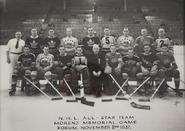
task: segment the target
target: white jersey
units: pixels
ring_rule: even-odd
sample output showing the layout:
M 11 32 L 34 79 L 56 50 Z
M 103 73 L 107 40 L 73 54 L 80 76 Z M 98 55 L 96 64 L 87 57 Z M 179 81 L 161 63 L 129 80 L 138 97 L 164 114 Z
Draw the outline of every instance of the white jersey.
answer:
M 171 43 L 169 38 L 166 37 L 162 38 L 160 38 L 160 37 L 156 39 L 155 42 L 155 47 L 157 52 L 158 52 L 162 51 L 161 46 L 161 44 L 167 44 L 169 49 L 172 54 L 173 52 L 173 47 Z
M 69 55 L 75 55 L 75 49 L 78 45 L 78 41 L 77 38 L 73 37 L 66 37 L 62 39 L 62 43 L 65 47 L 66 49 L 66 53 Z
M 117 41 L 119 47 L 119 51 L 122 55 L 126 55 L 127 53 L 129 48 L 134 46 L 134 38 L 130 36 L 126 37 L 124 36 L 120 36 Z
M 105 50 L 110 50 L 110 46 L 113 45 L 117 44 L 116 43 L 115 38 L 113 35 L 107 35 L 109 36 L 105 36 L 101 39 L 102 49 Z

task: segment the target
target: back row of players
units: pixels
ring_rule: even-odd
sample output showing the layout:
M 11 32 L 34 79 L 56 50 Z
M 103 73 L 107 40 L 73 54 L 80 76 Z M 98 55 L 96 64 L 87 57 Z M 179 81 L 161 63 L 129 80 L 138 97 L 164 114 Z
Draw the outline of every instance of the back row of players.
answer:
M 110 34 L 110 30 L 108 27 L 104 28 L 104 36 L 100 39 L 94 35 L 94 31 L 92 27 L 89 27 L 87 36 L 83 38 L 81 46 L 78 44 L 78 40 L 72 36 L 72 29 L 67 27 L 66 32 L 67 36 L 60 41 L 60 39 L 54 35 L 54 30 L 49 28 L 48 34 L 50 35 L 43 40 L 38 36 L 36 28 L 31 29 L 31 36 L 27 38 L 25 42 L 21 38 L 21 32 L 16 32 L 16 38 L 9 41 L 7 47 L 7 62 L 10 63 L 11 71 L 11 90 L 8 94 L 13 95 L 16 90 L 16 85 L 18 77 L 24 75 L 39 87 L 39 79 L 46 78 L 52 82 L 54 86 L 58 88 L 61 91 L 65 91 L 68 95 L 70 92 L 64 83 L 59 87 L 56 80 L 65 78 L 68 82 L 74 93 L 78 92 L 78 86 L 79 74 L 83 74 L 83 85 L 85 89 L 85 93 L 89 94 L 93 93 L 97 96 L 101 96 L 102 90 L 107 94 L 115 94 L 119 89 L 112 81 L 108 74 L 112 74 L 113 76 L 120 85 L 129 77 L 133 77 L 137 79 L 137 87 L 141 84 L 143 80 L 149 77 L 156 81 L 157 86 L 165 76 L 170 76 L 175 78 L 174 80 L 176 89 L 178 92 L 180 78 L 180 74 L 177 68 L 173 54 L 173 47 L 171 44 L 170 39 L 166 37 L 164 29 L 160 28 L 158 31 L 159 36 L 155 41 L 151 36 L 147 36 L 147 29 L 142 29 L 141 32 L 142 36 L 137 37 L 135 41 L 133 37 L 129 36 L 129 32 L 128 28 L 123 28 L 123 35 L 116 40 L 114 36 Z M 25 85 L 26 93 L 28 94 L 37 92 L 34 87 L 32 89 L 30 83 L 26 81 Z M 166 80 L 159 90 L 159 96 L 162 97 L 167 94 Z M 143 95 L 147 92 L 150 82 L 148 82 L 137 92 L 141 95 Z M 49 91 L 54 93 L 49 84 L 46 85 L 45 91 Z M 123 89 L 128 92 L 128 82 Z M 24 52 L 22 55 L 22 48 Z M 181 95 L 183 94 L 179 93 L 177 94 Z

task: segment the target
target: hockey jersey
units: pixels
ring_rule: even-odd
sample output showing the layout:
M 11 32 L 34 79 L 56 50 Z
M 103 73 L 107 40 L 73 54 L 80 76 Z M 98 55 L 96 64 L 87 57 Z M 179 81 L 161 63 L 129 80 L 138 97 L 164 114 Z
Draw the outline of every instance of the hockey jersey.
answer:
M 157 58 L 155 54 L 151 54 L 147 55 L 143 53 L 140 57 L 141 63 L 142 61 L 142 66 L 147 69 L 151 69 L 155 63 L 156 65 L 157 63 Z
M 54 56 L 51 54 L 45 55 L 42 53 L 43 54 L 39 54 L 36 60 L 36 65 L 38 65 L 44 68 L 45 67 L 49 66 L 54 63 Z
M 140 62 L 140 61 L 139 57 L 135 55 L 131 58 L 128 57 L 128 55 L 125 55 L 125 57 L 124 55 L 122 59 L 125 65 L 124 64 L 124 68 L 132 69 L 135 65 L 136 67 L 136 63 Z
M 110 49 L 111 44 L 112 45 L 115 45 L 116 43 L 115 36 L 111 35 L 107 35 L 109 36 L 103 36 L 101 40 L 102 51 L 103 50 L 109 51 Z
M 109 66 L 115 68 L 118 66 L 119 62 L 118 60 L 122 58 L 121 54 L 118 52 L 117 52 L 113 55 L 112 56 L 111 52 L 107 53 L 105 56 L 105 61 L 106 59 L 109 63 Z
M 71 63 L 71 57 L 67 55 L 63 56 L 61 56 L 60 54 L 58 55 L 55 57 L 54 56 L 54 61 L 59 61 L 64 64 L 62 65 L 64 66 L 59 65 L 59 67 L 63 67 L 67 65 L 67 63 Z
M 71 49 L 77 47 L 78 45 L 78 40 L 74 37 L 66 37 L 62 39 L 61 42 L 63 46 L 64 44 L 66 51 L 66 53 L 69 55 L 75 55 L 75 49 L 71 51 Z
M 35 62 L 35 55 L 31 53 L 29 55 L 21 54 L 18 59 L 19 63 L 20 61 L 24 67 L 30 67 L 31 69 L 32 62 Z
M 126 37 L 124 36 L 120 36 L 117 41 L 119 47 L 119 51 L 122 55 L 126 55 L 127 53 L 129 48 L 134 46 L 134 38 L 130 36 Z
M 171 52 L 173 52 L 173 46 L 170 41 L 170 39 L 166 37 L 162 38 L 160 38 L 160 37 L 156 39 L 155 42 L 155 47 L 157 52 L 161 52 L 162 50 L 160 46 L 163 44 L 167 44 L 170 51 Z
M 38 36 L 39 37 L 34 38 L 31 36 L 27 38 L 25 42 L 25 44 L 29 46 L 30 48 L 30 52 L 34 54 L 38 54 L 41 53 L 42 49 L 41 51 L 41 46 L 43 43 L 43 39 L 42 38 Z

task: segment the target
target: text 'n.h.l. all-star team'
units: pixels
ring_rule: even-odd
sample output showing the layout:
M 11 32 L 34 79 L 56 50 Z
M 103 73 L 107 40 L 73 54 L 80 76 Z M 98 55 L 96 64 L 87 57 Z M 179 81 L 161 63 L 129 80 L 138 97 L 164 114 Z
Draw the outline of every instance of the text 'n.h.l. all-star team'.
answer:
M 183 96 L 182 92 L 179 91 L 180 73 L 177 68 L 178 68 L 173 55 L 173 46 L 170 39 L 165 36 L 165 30 L 161 28 L 158 31 L 158 38 L 154 39 L 153 37 L 147 35 L 147 29 L 141 29 L 141 36 L 139 36 L 135 39 L 131 36 L 129 36 L 129 28 L 123 28 L 123 35 L 117 38 L 113 35 L 110 34 L 110 27 L 104 27 L 104 36 L 100 38 L 94 35 L 94 31 L 92 27 L 87 28 L 88 35 L 79 43 L 77 38 L 72 36 L 72 30 L 69 26 L 66 30 L 67 36 L 61 39 L 54 35 L 54 29 L 50 28 L 48 31 L 48 35 L 44 40 L 39 36 L 37 34 L 37 28 L 32 28 L 30 37 L 28 37 L 25 41 L 21 39 L 21 32 L 17 31 L 15 34 L 15 38 L 10 40 L 7 45 L 7 62 L 10 66 L 10 77 L 11 89 L 9 92 L 10 97 L 15 94 L 17 85 L 17 80 L 21 78 L 22 80 L 22 86 L 21 91 L 25 91 L 26 95 L 33 95 L 39 92 L 49 92 L 53 94 L 64 92 L 68 95 L 73 95 L 83 88 L 83 94 L 81 91 L 81 97 L 84 97 L 84 94 L 93 94 L 97 97 L 101 97 L 102 93 L 109 95 L 116 95 L 120 89 L 120 85 L 124 84 L 122 91 L 128 93 L 129 86 L 128 81 L 132 79 L 136 80 L 138 89 L 137 92 L 140 95 L 148 95 L 150 92 L 150 88 L 157 87 L 159 97 L 161 98 L 168 94 L 167 88 L 170 86 L 167 84 L 168 78 L 174 78 L 175 87 L 174 90 L 178 96 Z M 44 89 L 41 89 L 39 80 L 46 79 L 48 83 L 46 84 Z

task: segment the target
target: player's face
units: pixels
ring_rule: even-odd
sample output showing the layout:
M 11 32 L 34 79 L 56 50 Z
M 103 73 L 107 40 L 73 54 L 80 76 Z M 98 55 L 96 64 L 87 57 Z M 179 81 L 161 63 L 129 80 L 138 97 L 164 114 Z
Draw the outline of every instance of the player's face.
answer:
M 104 34 L 107 35 L 111 34 L 110 33 L 110 29 L 109 28 L 105 28 L 104 30 Z
M 168 47 L 164 46 L 162 46 L 162 51 L 163 53 L 167 53 L 168 49 Z
M 148 46 L 144 46 L 144 50 L 146 53 L 150 52 L 150 47 Z
M 129 57 L 133 57 L 134 53 L 134 51 L 132 50 L 128 50 L 128 55 Z
M 72 30 L 71 29 L 67 29 L 66 32 L 67 36 L 72 36 Z
M 25 54 L 28 54 L 30 50 L 29 47 L 24 47 L 23 51 L 24 51 Z
M 147 34 L 147 30 L 146 29 L 142 29 L 141 32 L 142 36 L 146 36 Z
M 162 30 L 162 29 L 158 31 L 158 35 L 161 37 L 162 35 L 163 37 L 165 33 L 164 30 Z
M 60 54 L 64 54 L 65 52 L 65 48 L 64 47 L 60 47 L 59 50 Z
M 43 50 L 44 54 L 48 54 L 49 52 L 49 47 L 44 47 Z
M 36 36 L 37 34 L 37 30 L 36 29 L 32 29 L 31 32 L 32 36 Z
M 94 32 L 93 28 L 88 28 L 88 35 L 92 36 L 94 33 Z
M 49 30 L 49 36 L 54 36 L 54 30 Z
M 17 39 L 21 39 L 22 34 L 20 33 L 22 32 L 16 32 L 15 36 Z
M 113 55 L 116 51 L 116 47 L 115 46 L 111 46 L 110 51 Z
M 94 47 L 93 50 L 94 53 L 97 54 L 99 53 L 99 47 Z
M 76 51 L 77 55 L 81 55 L 83 51 L 82 52 L 82 48 L 77 48 Z
M 130 31 L 127 30 L 123 31 L 124 36 L 128 36 L 129 32 Z

